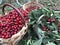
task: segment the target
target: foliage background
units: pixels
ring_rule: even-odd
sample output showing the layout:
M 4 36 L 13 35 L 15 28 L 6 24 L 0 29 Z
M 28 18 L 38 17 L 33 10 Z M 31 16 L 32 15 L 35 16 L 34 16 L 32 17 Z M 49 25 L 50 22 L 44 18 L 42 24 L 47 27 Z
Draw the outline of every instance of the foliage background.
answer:
M 60 0 L 39 0 L 39 4 L 40 3 L 42 4 L 46 7 L 50 6 L 48 7 L 56 10 L 60 10 Z M 8 3 L 10 3 L 16 6 L 16 7 L 20 7 L 21 6 L 17 5 L 16 0 L 2 0 L 2 4 L 0 4 L 0 9 L 1 9 L 3 4 Z M 30 0 L 19 0 L 19 2 L 24 4 L 25 3 Z

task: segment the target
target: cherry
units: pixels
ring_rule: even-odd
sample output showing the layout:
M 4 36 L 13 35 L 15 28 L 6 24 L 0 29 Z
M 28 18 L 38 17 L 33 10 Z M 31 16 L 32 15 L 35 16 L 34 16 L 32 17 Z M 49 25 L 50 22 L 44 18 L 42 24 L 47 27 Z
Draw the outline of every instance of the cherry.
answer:
M 58 30 L 58 33 L 60 33 L 60 30 Z
M 20 18 L 21 17 L 17 17 L 16 21 L 17 19 L 19 22 Z
M 58 22 L 58 27 L 60 27 L 60 22 Z
M 22 28 L 23 26 L 24 25 L 19 25 L 19 28 Z
M 16 32 L 18 31 L 14 32 L 14 34 L 18 33 Z
M 12 12 L 9 12 L 9 14 L 12 14 Z
M 4 33 L 2 34 L 6 36 L 6 33 Z
M 51 22 L 51 19 L 48 19 L 48 22 Z
M 57 20 L 54 18 L 50 20 L 52 21 L 50 22 L 55 22 Z
M 9 36 L 7 35 L 5 36 L 6 40 Z
M 48 22 L 52 23 L 56 21 L 56 19 L 54 18 L 51 19 L 50 17 L 48 20 Z
M 5 38 L 4 34 L 3 36 L 2 34 L 2 38 Z
M 47 29 L 46 25 L 45 27 L 44 25 L 42 28 L 43 31 L 46 31 Z

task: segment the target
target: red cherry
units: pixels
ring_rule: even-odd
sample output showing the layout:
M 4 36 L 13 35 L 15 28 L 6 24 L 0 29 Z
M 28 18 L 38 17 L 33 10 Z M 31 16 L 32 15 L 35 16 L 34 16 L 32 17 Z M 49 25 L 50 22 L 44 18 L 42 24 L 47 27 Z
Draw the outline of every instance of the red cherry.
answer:
M 13 31 L 9 32 L 11 33 L 12 36 L 14 32 Z
M 22 28 L 23 26 L 24 25 L 19 25 L 19 28 Z
M 4 31 L 2 31 L 2 35 L 4 35 Z
M 9 12 L 9 14 L 12 14 L 12 12 Z
M 7 32 L 7 35 L 10 35 L 10 32 Z
M 5 27 L 5 29 L 8 29 L 8 27 Z
M 8 35 L 8 38 L 12 37 L 10 36 L 12 35 Z
M 14 23 L 17 25 L 18 25 L 18 22 Z
M 2 34 L 6 36 L 8 34 L 4 33 Z
M 17 32 L 14 32 L 15 35 Z
M 7 19 L 8 23 L 10 23 L 12 21 L 9 19 Z
M 44 25 L 42 28 L 43 31 L 46 31 L 47 29 L 46 25 L 45 27 Z
M 17 22 L 20 24 L 22 24 L 22 21 Z
M 60 22 L 58 22 L 58 27 L 60 27 Z
M 5 38 L 4 34 L 3 36 L 2 34 L 2 38 Z
M 60 33 L 60 29 L 58 29 L 58 33 Z
M 48 23 L 49 21 L 51 23 L 56 21 L 56 19 L 54 18 L 52 19 L 48 19 Z
M 6 35 L 5 38 L 6 39 L 10 36 Z
M 48 22 L 51 22 L 51 19 L 48 19 Z
M 8 14 L 10 17 L 11 19 L 12 15 L 12 14 Z
M 20 19 L 20 17 L 17 17 L 18 22 Z
M 54 18 L 50 20 L 52 21 L 50 22 L 55 22 L 57 20 Z
M 17 32 L 17 28 L 16 30 L 13 31 Z

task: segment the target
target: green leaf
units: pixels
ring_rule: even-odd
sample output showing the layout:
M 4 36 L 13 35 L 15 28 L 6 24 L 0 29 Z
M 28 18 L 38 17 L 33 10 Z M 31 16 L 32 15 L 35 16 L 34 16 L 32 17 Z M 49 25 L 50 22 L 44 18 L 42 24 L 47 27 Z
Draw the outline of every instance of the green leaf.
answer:
M 54 30 L 58 30 L 56 25 L 54 24 L 56 23 L 52 23 L 52 26 L 56 29 Z
M 27 45 L 31 44 L 31 39 L 27 41 Z
M 42 31 L 38 26 L 37 29 L 38 27 L 38 32 L 44 36 L 44 31 Z
M 55 14 L 55 17 L 60 19 L 60 14 Z
M 34 21 L 32 21 L 28 24 L 33 24 L 37 21 L 35 19 Z
M 58 34 L 58 31 L 56 30 L 54 31 L 53 32 L 53 33 Z
M 32 44 L 35 45 L 41 45 L 42 41 L 42 37 L 41 39 L 37 41 L 34 43 Z
M 45 45 L 57 45 L 55 44 L 51 42 L 50 42 L 47 44 Z

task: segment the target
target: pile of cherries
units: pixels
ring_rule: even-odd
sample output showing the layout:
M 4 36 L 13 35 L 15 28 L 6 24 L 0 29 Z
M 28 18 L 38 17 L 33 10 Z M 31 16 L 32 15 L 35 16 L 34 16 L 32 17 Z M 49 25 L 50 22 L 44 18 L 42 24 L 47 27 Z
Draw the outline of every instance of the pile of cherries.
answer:
M 58 33 L 60 33 L 60 21 L 57 20 L 57 18 L 54 17 L 54 18 L 48 18 L 48 16 L 45 16 L 46 21 L 49 22 L 51 27 L 53 22 L 55 24 L 55 22 L 58 28 Z M 48 28 L 48 26 L 47 25 L 42 26 L 42 29 L 43 31 L 49 31 L 50 30 L 50 31 L 55 31 Z M 57 23 L 56 22 L 57 22 Z
M 24 25 L 24 23 L 20 15 L 14 10 L 12 10 L 12 11 L 8 13 L 8 14 L 4 16 L 0 16 L 0 38 L 4 38 L 5 39 L 9 38 L 13 35 L 15 34 L 20 30 L 21 30 Z M 28 22 L 28 13 L 23 10 L 24 9 L 18 8 L 19 10 L 23 15 L 26 22 Z

